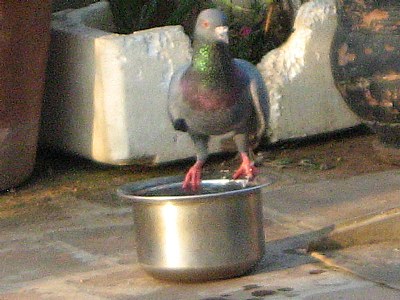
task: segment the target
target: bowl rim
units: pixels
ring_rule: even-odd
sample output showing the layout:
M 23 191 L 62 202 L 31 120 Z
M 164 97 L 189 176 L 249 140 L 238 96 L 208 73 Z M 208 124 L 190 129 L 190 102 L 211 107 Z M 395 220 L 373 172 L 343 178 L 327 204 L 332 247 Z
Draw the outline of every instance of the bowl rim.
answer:
M 231 182 L 238 182 L 243 185 L 244 188 L 228 191 L 204 194 L 186 195 L 169 195 L 165 196 L 159 195 L 155 196 L 135 195 L 135 191 L 139 191 L 148 188 L 157 186 L 177 184 L 181 184 L 184 178 L 183 176 L 169 176 L 167 177 L 159 177 L 150 179 L 127 183 L 117 188 L 117 195 L 125 199 L 128 199 L 134 202 L 146 202 L 150 203 L 166 201 L 196 201 L 216 197 L 228 197 L 234 195 L 253 192 L 272 184 L 275 180 L 270 176 L 263 176 L 262 179 L 257 178 L 253 181 L 243 179 L 213 178 L 206 178 L 201 181 L 207 183 L 216 181 Z

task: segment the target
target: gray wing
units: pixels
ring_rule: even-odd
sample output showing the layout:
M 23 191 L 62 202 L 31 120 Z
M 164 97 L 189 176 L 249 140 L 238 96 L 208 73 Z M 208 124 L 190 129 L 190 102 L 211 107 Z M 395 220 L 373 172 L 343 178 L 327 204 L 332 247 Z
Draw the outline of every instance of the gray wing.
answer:
M 168 99 L 168 111 L 169 117 L 175 129 L 183 131 L 189 131 L 187 127 L 186 121 L 183 117 L 183 97 L 180 85 L 180 81 L 183 75 L 189 67 L 191 65 L 189 64 L 178 70 L 172 77 L 169 88 Z M 205 135 L 189 132 L 190 137 L 192 140 L 195 148 L 198 161 L 206 161 L 208 154 L 208 143 L 209 137 Z
M 181 113 L 183 102 L 182 92 L 180 88 L 180 81 L 183 75 L 186 71 L 190 64 L 184 66 L 175 72 L 172 77 L 170 82 L 167 103 L 168 107 L 167 108 L 169 117 L 174 127 L 176 127 L 176 123 L 181 117 Z
M 269 118 L 269 102 L 268 93 L 263 79 L 261 75 L 255 66 L 249 62 L 245 60 L 239 59 L 235 59 L 235 64 L 248 76 L 249 80 L 249 89 L 252 102 L 256 116 L 257 120 L 257 129 L 255 135 L 255 148 L 267 135 L 267 129 Z

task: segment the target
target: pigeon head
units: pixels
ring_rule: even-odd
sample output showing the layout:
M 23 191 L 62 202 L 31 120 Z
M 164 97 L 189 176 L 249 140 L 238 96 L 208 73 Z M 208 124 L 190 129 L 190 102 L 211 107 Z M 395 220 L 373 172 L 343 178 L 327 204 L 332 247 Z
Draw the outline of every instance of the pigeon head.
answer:
M 228 33 L 227 18 L 225 14 L 221 11 L 217 9 L 207 9 L 202 11 L 199 15 L 197 19 L 195 30 L 195 39 L 201 40 L 205 42 L 212 43 L 222 42 L 228 44 Z

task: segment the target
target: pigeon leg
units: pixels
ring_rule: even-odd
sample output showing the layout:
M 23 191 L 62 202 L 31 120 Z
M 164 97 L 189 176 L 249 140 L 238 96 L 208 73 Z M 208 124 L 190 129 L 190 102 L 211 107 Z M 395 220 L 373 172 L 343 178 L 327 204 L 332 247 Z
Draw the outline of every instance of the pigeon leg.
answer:
M 256 167 L 254 166 L 254 162 L 252 161 L 247 153 L 248 149 L 249 149 L 248 144 L 248 138 L 247 133 L 239 133 L 234 136 L 234 139 L 237 146 L 239 152 L 241 156 L 242 162 L 240 166 L 234 174 L 232 179 L 237 179 L 241 177 L 244 177 L 248 179 L 252 179 L 257 175 L 258 171 Z
M 186 190 L 189 190 L 196 191 L 199 189 L 201 182 L 202 168 L 205 162 L 201 161 L 196 161 L 196 162 L 188 171 L 183 182 L 182 188 Z
M 183 189 L 188 190 L 196 191 L 200 188 L 201 182 L 202 168 L 207 158 L 208 154 L 208 143 L 209 137 L 204 135 L 200 135 L 190 134 L 191 137 L 197 152 L 197 158 L 196 162 L 188 171 L 183 182 L 182 187 Z

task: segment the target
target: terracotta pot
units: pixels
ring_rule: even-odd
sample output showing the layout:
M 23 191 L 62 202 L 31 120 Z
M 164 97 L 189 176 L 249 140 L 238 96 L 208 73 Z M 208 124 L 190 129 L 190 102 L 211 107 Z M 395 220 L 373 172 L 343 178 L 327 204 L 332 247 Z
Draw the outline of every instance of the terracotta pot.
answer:
M 371 0 L 337 0 L 338 16 L 338 26 L 332 47 L 331 58 L 333 73 L 336 85 L 350 108 L 367 124 L 376 131 L 379 137 L 380 144 L 376 144 L 379 152 L 385 153 L 384 158 L 388 159 L 387 153 L 391 153 L 391 160 L 395 163 L 400 163 L 400 21 L 400 3 L 396 0 L 377 1 Z
M 0 18 L 1 22 L 0 33 L 0 191 L 22 183 L 31 173 L 34 166 L 36 153 L 40 112 L 44 82 L 45 66 L 50 35 L 49 31 L 51 11 L 51 1 L 33 0 L 31 1 L 1 1 L 0 6 Z

